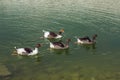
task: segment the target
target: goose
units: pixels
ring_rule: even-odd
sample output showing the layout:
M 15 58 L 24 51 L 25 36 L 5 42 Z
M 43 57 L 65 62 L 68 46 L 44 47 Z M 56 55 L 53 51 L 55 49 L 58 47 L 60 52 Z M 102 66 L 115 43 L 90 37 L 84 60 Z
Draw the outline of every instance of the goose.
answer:
M 96 34 L 94 35 L 93 36 L 91 40 L 88 36 L 86 36 L 81 38 L 77 38 L 77 43 L 80 44 L 93 44 L 97 42 L 95 41 L 97 36 L 97 34 Z
M 67 39 L 66 42 L 66 44 L 63 43 L 59 41 L 57 42 L 50 42 L 50 48 L 53 49 L 68 49 L 69 47 L 69 43 L 71 40 L 72 39 Z
M 34 55 L 38 54 L 38 48 L 41 47 L 41 44 L 37 44 L 35 48 L 36 49 L 26 48 L 18 48 L 14 47 L 16 51 L 16 54 L 21 55 L 26 55 L 31 56 L 29 55 Z
M 58 39 L 62 38 L 62 33 L 65 31 L 62 29 L 58 32 L 60 33 L 56 33 L 49 31 L 47 31 L 43 30 L 44 36 L 44 38 L 53 39 Z

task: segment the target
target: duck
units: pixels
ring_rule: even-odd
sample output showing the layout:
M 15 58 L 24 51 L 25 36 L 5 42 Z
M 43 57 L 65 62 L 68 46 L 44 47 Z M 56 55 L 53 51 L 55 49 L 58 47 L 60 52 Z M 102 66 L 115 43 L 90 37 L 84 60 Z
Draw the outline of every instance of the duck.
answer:
M 58 39 L 62 38 L 62 34 L 64 31 L 64 29 L 62 29 L 57 33 L 51 31 L 47 31 L 43 30 L 44 36 L 44 38 L 53 39 Z
M 38 54 L 38 48 L 41 47 L 41 44 L 37 44 L 35 48 L 36 49 L 26 48 L 18 48 L 14 47 L 16 51 L 16 54 L 21 55 L 25 55 L 30 56 Z
M 97 34 L 94 34 L 91 40 L 88 36 L 86 36 L 81 38 L 77 38 L 77 43 L 80 44 L 95 44 L 96 42 L 96 40 Z
M 72 39 L 68 39 L 67 38 L 66 43 L 65 45 L 64 43 L 60 41 L 56 42 L 50 42 L 50 48 L 53 49 L 58 49 L 59 50 L 64 49 L 68 49 L 69 47 L 69 43 L 71 40 Z

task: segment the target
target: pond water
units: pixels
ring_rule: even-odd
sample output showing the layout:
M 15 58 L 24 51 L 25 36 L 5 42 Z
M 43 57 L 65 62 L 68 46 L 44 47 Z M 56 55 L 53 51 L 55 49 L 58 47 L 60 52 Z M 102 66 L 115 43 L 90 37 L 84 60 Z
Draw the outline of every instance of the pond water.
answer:
M 5 65 L 8 70 L 12 74 L 5 76 L 0 76 L 1 80 L 120 80 L 120 57 L 119 59 L 120 53 L 120 19 L 119 10 L 113 3 L 113 7 L 110 7 L 112 9 L 108 9 L 112 2 L 111 0 L 101 0 L 110 2 L 108 6 L 104 6 L 105 4 L 95 3 L 95 5 L 90 3 L 88 7 L 87 4 L 90 2 L 84 2 L 84 0 L 60 0 L 62 1 L 56 0 L 33 0 L 35 1 L 29 0 L 0 0 L 0 64 Z M 65 31 L 63 34 L 63 41 L 69 38 L 71 39 L 70 46 L 69 50 L 49 50 L 49 41 L 45 39 L 40 39 L 43 35 L 42 30 L 46 30 L 58 32 L 60 29 L 64 29 Z M 17 56 L 11 55 L 14 50 L 14 46 L 18 47 L 28 47 L 33 48 L 37 43 L 41 43 L 42 47 L 39 50 L 39 54 L 35 56 Z M 96 46 L 87 46 L 74 44 L 76 41 L 75 36 L 81 37 L 88 36 L 92 37 L 93 34 L 98 34 Z M 89 1 L 96 1 L 92 0 L 86 0 Z M 115 8 L 117 10 L 111 10 Z

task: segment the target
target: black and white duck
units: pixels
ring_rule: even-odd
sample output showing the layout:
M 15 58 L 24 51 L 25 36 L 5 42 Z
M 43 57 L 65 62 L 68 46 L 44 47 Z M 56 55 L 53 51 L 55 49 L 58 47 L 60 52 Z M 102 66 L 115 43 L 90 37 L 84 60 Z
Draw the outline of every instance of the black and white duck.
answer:
M 77 43 L 80 44 L 92 44 L 96 43 L 96 39 L 97 35 L 96 33 L 95 36 L 94 34 L 91 40 L 88 36 L 86 36 L 81 38 L 77 38 Z
M 72 39 L 68 39 L 67 38 L 66 43 L 65 45 L 64 43 L 60 41 L 56 42 L 50 42 L 50 48 L 55 49 L 68 49 L 69 47 L 69 43 L 71 40 Z
M 15 46 L 16 53 L 19 55 L 26 55 L 31 56 L 29 55 L 34 55 L 38 54 L 38 48 L 41 47 L 41 44 L 37 44 L 35 48 L 36 49 L 26 48 L 16 48 Z
M 47 31 L 43 30 L 44 34 L 44 38 L 53 39 L 58 39 L 62 38 L 62 33 L 65 31 L 62 29 L 57 33 L 51 31 Z

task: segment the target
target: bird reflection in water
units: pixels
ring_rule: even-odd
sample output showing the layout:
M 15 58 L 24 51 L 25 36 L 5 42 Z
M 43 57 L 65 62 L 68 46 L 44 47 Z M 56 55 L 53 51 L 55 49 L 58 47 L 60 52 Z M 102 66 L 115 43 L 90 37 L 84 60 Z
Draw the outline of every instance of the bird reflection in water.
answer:
M 69 48 L 67 49 L 60 50 L 58 49 L 50 49 L 50 52 L 53 53 L 61 55 L 62 54 L 67 55 L 71 54 L 69 52 Z

